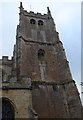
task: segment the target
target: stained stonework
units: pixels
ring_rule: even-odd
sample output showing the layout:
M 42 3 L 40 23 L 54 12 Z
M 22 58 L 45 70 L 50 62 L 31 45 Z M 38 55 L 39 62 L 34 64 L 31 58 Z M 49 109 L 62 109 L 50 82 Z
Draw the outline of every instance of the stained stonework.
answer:
M 36 118 L 34 119 L 41 118 L 81 118 L 81 103 L 78 91 L 74 81 L 71 74 L 69 66 L 69 62 L 67 60 L 63 46 L 63 45 L 59 38 L 59 34 L 56 30 L 54 21 L 52 17 L 51 12 L 47 6 L 47 14 L 42 15 L 41 13 L 28 12 L 23 8 L 22 3 L 20 3 L 19 24 L 17 27 L 16 39 L 16 43 L 14 46 L 14 48 L 12 60 L 7 60 L 9 59 L 5 56 L 3 57 L 1 61 L 0 68 L 2 78 L 0 77 L 2 81 L 2 95 L 0 95 L 4 98 L 7 98 L 14 107 L 15 113 L 15 118 Z
M 31 94 L 29 90 L 28 91 L 26 90 L 21 90 L 23 89 L 17 90 L 19 89 L 16 90 L 10 89 L 8 90 L 3 90 L 3 95 L 2 93 L 3 97 L 4 97 L 9 99 L 13 104 L 15 111 L 15 117 L 18 118 L 29 118 L 30 116 L 30 112 L 28 108 L 29 108 L 29 105 L 30 107 L 32 103 L 30 102 L 32 101 L 31 98 Z

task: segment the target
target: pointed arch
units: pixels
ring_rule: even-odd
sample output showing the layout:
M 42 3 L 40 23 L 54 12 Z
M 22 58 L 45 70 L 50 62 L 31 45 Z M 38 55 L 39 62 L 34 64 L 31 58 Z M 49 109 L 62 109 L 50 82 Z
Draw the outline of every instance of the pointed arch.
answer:
M 40 20 L 38 21 L 38 25 L 43 26 L 43 22 L 44 21 Z
M 2 119 L 10 119 L 14 120 L 15 116 L 15 111 L 14 106 L 11 101 L 11 100 L 5 97 L 2 97 Z
M 42 49 L 39 49 L 38 52 L 38 60 L 40 61 L 44 61 L 45 53 L 46 52 Z
M 30 24 L 36 24 L 36 21 L 34 19 L 30 19 Z

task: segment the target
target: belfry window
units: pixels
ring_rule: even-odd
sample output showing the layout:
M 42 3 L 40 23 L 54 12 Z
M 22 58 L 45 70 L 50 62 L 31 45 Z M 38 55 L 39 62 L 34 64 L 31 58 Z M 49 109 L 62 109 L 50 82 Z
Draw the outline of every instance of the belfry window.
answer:
M 30 24 L 36 24 L 36 21 L 33 19 L 31 19 L 30 22 Z
M 40 62 L 44 61 L 45 53 L 45 51 L 41 49 L 38 51 L 38 57 L 39 61 L 42 61 Z
M 40 20 L 38 21 L 38 25 L 43 26 L 43 22 L 44 21 Z

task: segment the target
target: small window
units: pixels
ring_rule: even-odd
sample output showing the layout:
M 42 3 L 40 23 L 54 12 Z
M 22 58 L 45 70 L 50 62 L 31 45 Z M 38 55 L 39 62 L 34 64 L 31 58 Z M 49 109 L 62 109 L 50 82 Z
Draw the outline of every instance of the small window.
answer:
M 33 19 L 31 19 L 30 22 L 30 24 L 35 24 L 37 22 Z
M 41 20 L 40 20 L 37 22 L 39 23 L 37 24 L 42 26 L 43 25 L 43 21 Z
M 41 62 L 42 61 L 44 60 L 45 52 L 44 50 L 40 49 L 38 52 L 38 58 Z

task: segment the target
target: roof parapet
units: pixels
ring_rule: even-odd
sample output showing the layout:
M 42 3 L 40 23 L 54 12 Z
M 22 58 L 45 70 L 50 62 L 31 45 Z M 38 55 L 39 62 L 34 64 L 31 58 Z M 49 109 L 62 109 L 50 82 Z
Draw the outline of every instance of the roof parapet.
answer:
M 2 60 L 4 61 L 8 61 L 8 56 L 2 56 Z
M 11 63 L 12 62 L 12 58 L 10 59 L 9 60 L 8 56 L 2 56 L 2 62 L 5 63 Z
M 47 9 L 47 14 L 43 14 L 36 12 L 38 13 L 34 13 L 33 11 L 26 12 L 28 11 L 24 9 L 21 1 L 20 3 L 20 8 L 19 6 L 20 12 L 20 16 L 21 14 L 21 13 L 25 15 L 25 16 L 38 17 L 45 19 L 47 19 L 49 18 L 47 17 L 52 18 L 50 9 L 49 8 L 48 6 Z
M 52 18 L 50 15 L 50 17 L 49 16 L 48 14 L 43 14 L 36 12 L 38 13 L 34 13 L 33 11 L 28 12 L 25 10 L 23 10 L 23 14 L 26 16 L 34 17 L 39 18 L 48 19 L 48 16 L 49 18 Z

